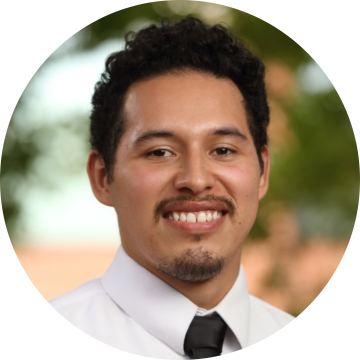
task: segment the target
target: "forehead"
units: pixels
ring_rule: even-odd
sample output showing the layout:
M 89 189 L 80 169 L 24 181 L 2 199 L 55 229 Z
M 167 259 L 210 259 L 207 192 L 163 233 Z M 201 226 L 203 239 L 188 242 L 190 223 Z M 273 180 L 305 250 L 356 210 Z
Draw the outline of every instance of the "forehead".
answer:
M 126 95 L 124 105 L 124 113 L 126 121 L 126 133 L 131 133 L 135 136 L 143 131 L 147 131 L 155 128 L 164 129 L 191 134 L 205 133 L 215 127 L 224 126 L 235 126 L 245 133 L 249 133 L 243 96 L 237 86 L 229 79 L 219 79 L 207 74 L 188 73 L 186 74 L 174 74 L 162 75 L 155 78 L 135 83 L 129 89 Z

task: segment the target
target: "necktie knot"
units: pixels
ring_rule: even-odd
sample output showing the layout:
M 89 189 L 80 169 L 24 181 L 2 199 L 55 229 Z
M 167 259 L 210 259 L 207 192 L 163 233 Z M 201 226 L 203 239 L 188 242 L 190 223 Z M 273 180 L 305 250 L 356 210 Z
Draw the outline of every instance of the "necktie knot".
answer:
M 193 359 L 208 358 L 208 357 L 219 356 L 221 353 L 227 327 L 226 323 L 223 320 L 217 313 L 205 316 L 195 316 L 189 328 L 185 338 L 184 347 L 185 353 Z

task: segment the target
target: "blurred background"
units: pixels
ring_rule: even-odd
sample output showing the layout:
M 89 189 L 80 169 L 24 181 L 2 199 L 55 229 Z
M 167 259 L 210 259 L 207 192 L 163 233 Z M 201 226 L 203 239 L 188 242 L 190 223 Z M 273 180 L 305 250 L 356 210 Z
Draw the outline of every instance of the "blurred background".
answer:
M 318 295 L 332 276 L 344 253 L 355 221 L 359 195 L 359 163 L 355 140 L 349 119 L 339 96 L 327 77 L 307 53 L 281 31 L 257 18 L 238 10 L 210 3 L 190 1 L 165 1 L 144 4 L 116 12 L 89 25 L 67 40 L 41 66 L 20 98 L 9 125 L 3 149 L 1 165 L 1 196 L 4 215 L 10 237 L 20 262 L 33 284 L 47 300 L 54 298 L 90 279 L 101 276 L 112 260 L 120 241 L 114 210 L 98 203 L 93 196 L 87 178 L 85 169 L 88 151 L 90 102 L 94 86 L 104 68 L 105 59 L 111 52 L 118 51 L 124 47 L 124 35 L 129 31 L 136 31 L 151 23 L 159 23 L 162 17 L 178 19 L 190 14 L 197 16 L 210 24 L 222 23 L 231 27 L 236 35 L 244 39 L 255 54 L 262 58 L 267 67 L 267 83 L 271 113 L 269 133 L 272 165 L 269 194 L 261 202 L 257 221 L 245 244 L 242 259 L 246 272 L 251 293 L 296 316 L 302 312 Z

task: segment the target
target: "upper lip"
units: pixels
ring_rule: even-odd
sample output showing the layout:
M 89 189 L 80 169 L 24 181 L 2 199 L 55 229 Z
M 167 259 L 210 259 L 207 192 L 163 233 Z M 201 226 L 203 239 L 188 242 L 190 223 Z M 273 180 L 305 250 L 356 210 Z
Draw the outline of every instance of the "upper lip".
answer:
M 169 213 L 174 211 L 179 212 L 197 212 L 211 210 L 215 211 L 227 212 L 228 210 L 226 205 L 221 203 L 208 201 L 200 202 L 196 202 L 186 201 L 184 202 L 178 202 L 172 203 L 168 205 L 164 208 L 163 214 Z

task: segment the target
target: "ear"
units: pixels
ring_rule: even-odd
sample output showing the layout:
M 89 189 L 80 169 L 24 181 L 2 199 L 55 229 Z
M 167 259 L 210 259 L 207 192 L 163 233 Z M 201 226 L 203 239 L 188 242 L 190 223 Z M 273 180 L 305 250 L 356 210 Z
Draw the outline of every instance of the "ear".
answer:
M 260 179 L 259 190 L 259 200 L 261 200 L 266 194 L 268 189 L 269 181 L 270 163 L 270 159 L 269 150 L 267 146 L 264 146 L 263 151 L 262 149 L 261 156 L 263 161 L 264 167 L 263 172 Z
M 96 150 L 92 150 L 89 155 L 87 165 L 87 172 L 93 192 L 98 201 L 105 205 L 109 206 L 113 206 L 112 199 L 110 195 L 110 187 L 108 182 L 106 169 L 104 161 L 102 157 Z

